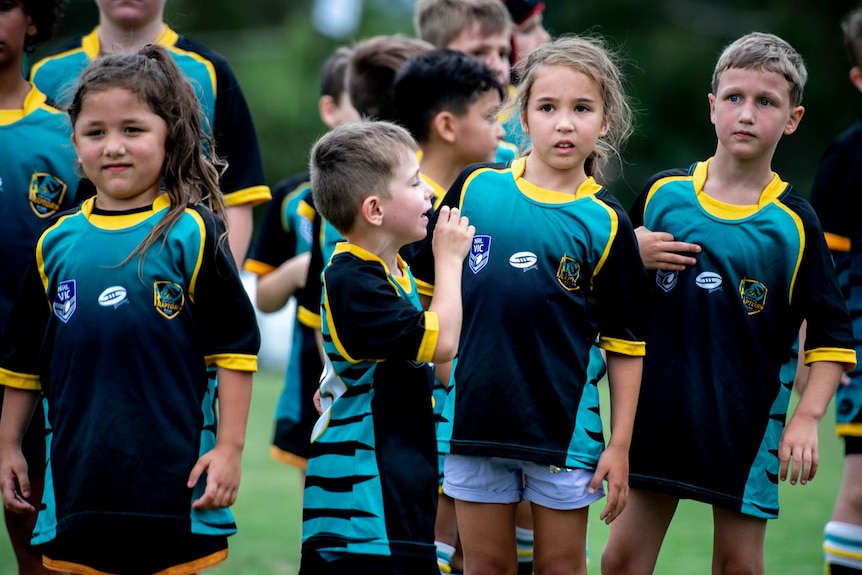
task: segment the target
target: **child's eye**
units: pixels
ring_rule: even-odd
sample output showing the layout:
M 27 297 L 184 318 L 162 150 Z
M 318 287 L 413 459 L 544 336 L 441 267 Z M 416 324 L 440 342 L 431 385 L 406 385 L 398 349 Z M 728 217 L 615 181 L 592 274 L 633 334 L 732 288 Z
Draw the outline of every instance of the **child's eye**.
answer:
M 554 110 L 554 107 L 550 104 L 544 104 L 540 106 L 539 110 L 545 112 L 550 112 Z
M 125 128 L 125 132 L 130 133 L 138 133 L 143 131 L 139 128 L 135 126 L 128 126 Z
M 742 98 L 738 95 L 734 94 L 728 97 L 728 100 L 731 102 L 739 102 L 741 99 Z
M 86 132 L 85 131 L 85 135 L 89 137 L 97 137 L 102 135 L 103 131 L 99 129 L 92 129 Z
M 765 98 L 762 98 L 758 100 L 758 104 L 762 106 L 768 106 L 772 105 L 772 103 L 769 99 Z
M 577 112 L 583 113 L 584 112 L 589 112 L 590 110 L 589 106 L 583 105 L 578 105 L 573 109 Z

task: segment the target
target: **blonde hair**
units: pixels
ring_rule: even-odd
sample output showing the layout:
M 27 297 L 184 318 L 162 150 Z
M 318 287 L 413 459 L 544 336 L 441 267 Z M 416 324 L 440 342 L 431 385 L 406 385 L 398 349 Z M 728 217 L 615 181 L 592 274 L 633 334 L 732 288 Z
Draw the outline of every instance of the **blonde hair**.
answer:
M 414 9 L 414 25 L 417 36 L 439 48 L 446 48 L 465 30 L 478 23 L 482 34 L 488 36 L 502 33 L 507 34 L 511 32 L 513 22 L 502 0 L 418 0 Z
M 782 74 L 789 83 L 789 95 L 791 108 L 800 105 L 808 74 L 801 56 L 790 44 L 773 34 L 754 32 L 741 37 L 725 47 L 717 62 L 712 79 L 712 92 L 717 93 L 720 77 L 722 73 L 729 69 L 756 70 L 773 72 Z
M 602 98 L 603 113 L 608 126 L 607 134 L 596 142 L 596 147 L 585 162 L 584 169 L 588 176 L 602 176 L 604 166 L 611 157 L 620 158 L 620 151 L 633 132 L 633 114 L 625 93 L 622 74 L 615 54 L 607 48 L 601 38 L 566 35 L 539 47 L 528 56 L 523 75 L 516 94 L 514 104 L 520 112 L 523 120 L 527 118 L 527 108 L 532 89 L 538 75 L 546 68 L 552 66 L 564 66 L 581 73 L 594 81 L 598 87 Z
M 310 179 L 315 206 L 323 218 L 330 222 L 341 234 L 347 234 L 353 229 L 362 202 L 370 195 L 387 196 L 390 183 L 397 168 L 418 150 L 418 146 L 407 130 L 395 124 L 384 121 L 365 121 L 338 126 L 320 138 L 312 148 L 310 163 Z

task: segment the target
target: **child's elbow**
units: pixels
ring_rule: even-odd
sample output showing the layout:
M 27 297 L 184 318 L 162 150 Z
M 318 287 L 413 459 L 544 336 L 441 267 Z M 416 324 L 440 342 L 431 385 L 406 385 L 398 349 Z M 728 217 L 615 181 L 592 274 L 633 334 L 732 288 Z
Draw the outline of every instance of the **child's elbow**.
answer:
M 433 357 L 433 362 L 438 363 L 447 362 L 453 360 L 457 354 L 459 341 L 459 337 L 445 338 L 441 337 L 438 341 Z

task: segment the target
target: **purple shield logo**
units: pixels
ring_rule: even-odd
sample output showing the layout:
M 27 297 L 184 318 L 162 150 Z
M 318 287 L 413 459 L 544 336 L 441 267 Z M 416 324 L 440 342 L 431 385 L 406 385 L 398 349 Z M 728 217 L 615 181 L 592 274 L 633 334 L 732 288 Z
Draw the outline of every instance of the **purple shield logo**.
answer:
M 482 270 L 487 264 L 490 256 L 491 236 L 487 235 L 474 235 L 473 241 L 468 260 L 470 270 L 475 274 Z

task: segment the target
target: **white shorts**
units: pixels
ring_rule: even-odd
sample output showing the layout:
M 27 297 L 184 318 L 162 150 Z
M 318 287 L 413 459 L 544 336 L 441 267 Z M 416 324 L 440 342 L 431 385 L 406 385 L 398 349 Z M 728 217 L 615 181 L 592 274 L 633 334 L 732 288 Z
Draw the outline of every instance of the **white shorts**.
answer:
M 591 494 L 587 492 L 593 476 L 593 471 L 576 468 L 559 468 L 521 460 L 492 457 L 445 454 L 443 492 L 455 499 L 471 502 L 509 504 L 527 500 L 551 509 L 568 510 L 583 508 L 605 496 L 603 486 Z

